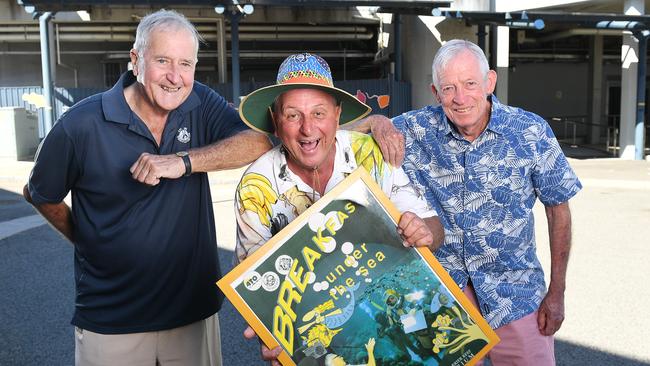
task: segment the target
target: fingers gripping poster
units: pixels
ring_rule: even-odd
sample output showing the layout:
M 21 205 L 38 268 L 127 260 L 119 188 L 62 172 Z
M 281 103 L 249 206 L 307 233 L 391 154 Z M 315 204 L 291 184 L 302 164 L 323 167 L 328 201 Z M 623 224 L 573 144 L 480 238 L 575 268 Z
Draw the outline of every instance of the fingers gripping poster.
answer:
M 472 365 L 499 341 L 497 336 L 437 261 L 429 249 L 405 248 L 396 230 L 399 214 L 381 190 L 363 169 L 358 169 L 218 282 L 219 287 L 269 348 L 281 346 L 283 351 L 279 358 L 283 365 Z

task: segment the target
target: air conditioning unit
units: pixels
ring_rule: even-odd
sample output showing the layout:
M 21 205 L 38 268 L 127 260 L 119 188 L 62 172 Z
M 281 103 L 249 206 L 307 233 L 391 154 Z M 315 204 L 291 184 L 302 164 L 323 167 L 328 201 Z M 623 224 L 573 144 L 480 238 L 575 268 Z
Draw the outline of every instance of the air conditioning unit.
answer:
M 2 107 L 0 110 L 0 159 L 25 160 L 32 160 L 35 154 L 39 144 L 38 116 L 22 108 L 16 107 Z

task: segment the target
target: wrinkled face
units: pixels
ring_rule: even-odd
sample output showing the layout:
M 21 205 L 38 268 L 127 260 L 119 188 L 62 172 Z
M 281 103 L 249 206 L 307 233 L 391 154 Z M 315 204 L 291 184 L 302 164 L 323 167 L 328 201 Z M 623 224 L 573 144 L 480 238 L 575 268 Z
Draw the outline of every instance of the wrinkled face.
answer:
M 282 94 L 274 115 L 275 134 L 282 142 L 289 154 L 288 161 L 290 168 L 295 169 L 311 170 L 319 167 L 326 161 L 333 161 L 335 154 L 335 136 L 338 126 L 341 109 L 336 104 L 335 98 L 323 91 L 315 89 L 293 89 Z
M 153 109 L 164 114 L 175 109 L 186 100 L 192 90 L 197 56 L 197 47 L 195 39 L 190 31 L 185 29 L 163 29 L 157 28 L 150 33 L 149 48 L 140 53 L 144 59 L 139 59 L 138 53 L 135 49 L 131 50 L 131 59 L 133 66 L 133 71 L 142 87 L 143 95 Z
M 459 54 L 448 62 L 445 69 L 438 75 L 440 85 L 438 90 L 432 84 L 432 91 L 442 107 L 446 115 L 466 138 L 468 134 L 478 136 L 488 123 L 490 114 L 490 104 L 486 98 L 494 91 L 496 83 L 496 74 L 493 70 L 489 71 L 487 77 L 481 73 L 478 62 L 471 52 L 467 51 Z

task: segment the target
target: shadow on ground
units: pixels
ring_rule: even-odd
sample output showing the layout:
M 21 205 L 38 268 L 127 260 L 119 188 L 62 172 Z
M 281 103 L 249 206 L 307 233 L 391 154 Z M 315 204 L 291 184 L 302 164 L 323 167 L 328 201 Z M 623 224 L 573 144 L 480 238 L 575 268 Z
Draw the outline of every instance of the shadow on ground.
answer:
M 614 366 L 645 366 L 650 365 L 650 361 L 646 362 L 632 359 L 627 357 L 606 352 L 560 340 L 556 340 L 555 345 L 556 361 L 558 366 Z
M 74 300 L 72 246 L 45 224 L 36 228 L 19 233 L 0 240 L 0 293 L 2 297 L 0 304 L 0 365 L 72 365 L 74 357 L 73 332 L 69 323 L 72 315 Z M 33 215 L 37 212 L 23 200 L 22 196 L 5 190 L 0 190 L 0 227 L 5 221 L 25 216 Z
M 0 240 L 0 293 L 2 297 L 0 304 L 0 365 L 15 366 L 70 365 L 74 364 L 74 352 L 73 329 L 69 323 L 72 315 L 74 303 L 73 268 L 73 247 L 46 224 Z M 259 359 L 259 344 L 255 341 L 245 341 L 241 333 L 246 326 L 242 318 L 227 300 L 220 312 L 222 338 L 223 366 L 243 366 L 268 365 Z M 557 364 L 561 366 L 585 365 L 648 366 L 650 363 L 559 340 L 555 342 Z M 36 212 L 17 194 L 0 189 L 0 222 L 24 216 L 32 215 Z M 232 252 L 219 249 L 220 261 L 224 272 L 232 267 Z
M 560 144 L 563 151 L 566 156 L 570 158 L 579 159 L 607 158 L 615 158 L 616 156 L 611 152 L 606 151 L 601 148 L 597 148 L 592 146 L 580 145 L 574 145 L 566 143 L 561 142 Z
M 25 216 L 29 216 L 35 214 L 35 210 L 28 204 L 27 204 L 22 196 L 10 191 L 0 189 L 0 226 L 2 222 Z

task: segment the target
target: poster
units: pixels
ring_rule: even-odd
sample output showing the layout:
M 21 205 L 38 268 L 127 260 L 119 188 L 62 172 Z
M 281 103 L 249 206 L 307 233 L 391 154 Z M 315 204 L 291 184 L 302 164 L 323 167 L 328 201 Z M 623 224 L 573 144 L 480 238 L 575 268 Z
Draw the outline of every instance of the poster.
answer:
M 437 261 L 428 249 L 405 248 L 395 229 L 400 214 L 363 168 L 357 170 L 218 282 L 219 287 L 270 349 L 280 345 L 283 351 L 279 358 L 283 365 L 438 365 L 457 366 L 475 363 L 498 342 L 497 336 Z

